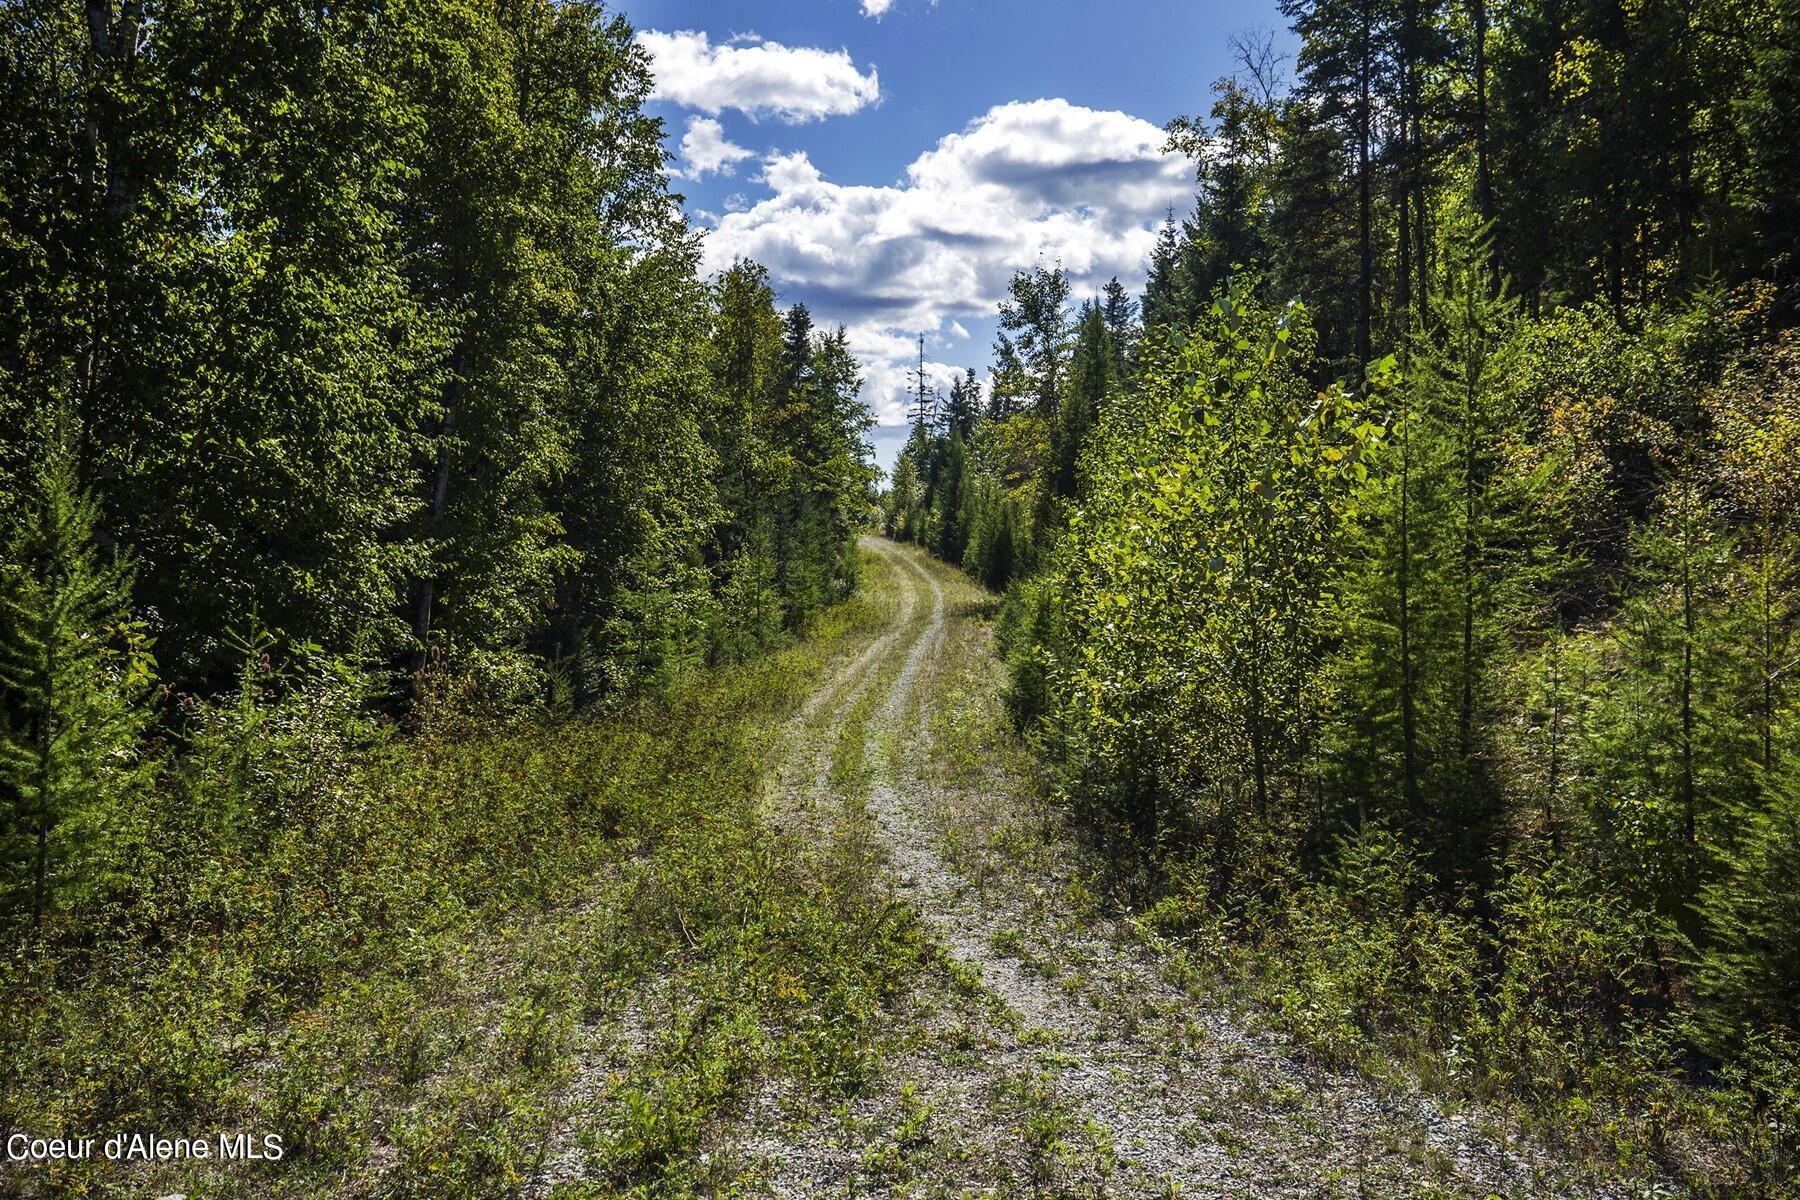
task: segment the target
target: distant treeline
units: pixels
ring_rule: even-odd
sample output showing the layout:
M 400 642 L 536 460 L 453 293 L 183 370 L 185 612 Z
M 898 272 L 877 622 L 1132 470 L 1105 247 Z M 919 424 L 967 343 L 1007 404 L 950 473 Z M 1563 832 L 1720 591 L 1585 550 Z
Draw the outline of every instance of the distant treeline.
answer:
M 855 582 L 851 533 L 866 511 L 870 479 L 857 367 L 841 334 L 816 331 L 804 307 L 780 311 L 762 270 L 743 263 L 711 283 L 697 276 L 698 244 L 668 186 L 661 124 L 643 113 L 652 74 L 625 21 L 590 2 L 363 4 L 235 9 L 148 0 L 26 1 L 0 20 L 0 510 L 8 514 L 0 561 L 0 915 L 50 913 L 81 890 L 113 809 L 193 727 L 192 706 L 246 682 L 355 677 L 374 706 L 406 718 L 420 700 L 449 694 L 490 710 L 583 703 L 666 679 L 692 663 L 738 659 L 801 628 Z
M 1060 269 L 1015 277 L 985 409 L 966 382 L 945 411 L 918 424 L 884 504 L 889 526 L 1008 591 L 1003 613 L 1014 712 L 1165 931 L 1226 964 L 1254 955 L 1278 1020 L 1335 1053 L 1401 1033 L 1460 1085 L 1521 1095 L 1601 1136 L 1627 1164 L 1670 1163 L 1721 1195 L 1795 1194 L 1800 1101 L 1800 652 L 1800 109 L 1800 9 L 1793 3 L 1295 2 L 1287 11 L 1303 41 L 1291 89 L 1265 43 L 1246 42 L 1208 117 L 1173 121 L 1170 141 L 1197 161 L 1197 209 L 1162 232 L 1141 302 L 1113 287 L 1076 309 Z M 1730 1164 L 1695 1145 L 1726 1143 Z

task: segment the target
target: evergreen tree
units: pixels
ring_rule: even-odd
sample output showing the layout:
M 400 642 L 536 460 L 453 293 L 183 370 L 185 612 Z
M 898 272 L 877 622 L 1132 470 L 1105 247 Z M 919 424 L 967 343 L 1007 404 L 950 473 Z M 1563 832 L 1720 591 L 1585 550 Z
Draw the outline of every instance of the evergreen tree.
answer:
M 1114 354 L 1113 369 L 1114 377 L 1121 381 L 1126 380 L 1131 364 L 1135 359 L 1137 344 L 1142 332 L 1137 320 L 1139 307 L 1115 277 L 1110 279 L 1103 292 L 1101 310 L 1112 344 Z
M 1323 119 L 1338 125 L 1353 155 L 1357 260 L 1354 355 L 1360 367 L 1372 362 L 1377 245 L 1376 178 L 1381 148 L 1379 114 L 1394 94 L 1393 0 L 1284 0 L 1282 9 L 1303 41 L 1298 63 L 1305 95 Z
M 118 558 L 105 562 L 94 546 L 99 507 L 77 482 L 72 431 L 66 422 L 51 440 L 0 561 L 0 806 L 5 840 L 0 841 L 0 913 L 29 912 L 34 927 L 96 882 L 94 863 L 104 854 L 110 813 L 136 772 L 145 715 L 140 703 L 153 667 L 142 625 L 129 619 L 130 567 Z
M 1800 312 L 1800 192 L 1790 182 L 1800 175 L 1800 0 L 1772 0 L 1762 12 L 1761 33 L 1731 47 L 1726 53 L 1748 51 L 1748 75 L 1730 110 L 1740 124 L 1748 159 L 1746 212 L 1755 231 L 1756 249 L 1750 256 L 1777 286 L 1790 321 Z M 1712 108 L 1716 113 L 1722 107 L 1715 98 Z
M 783 332 L 766 269 L 753 263 L 737 262 L 718 281 L 713 333 L 713 369 L 719 390 L 719 405 L 712 415 L 708 436 L 725 469 L 719 482 L 720 501 L 727 515 L 719 531 L 719 557 L 729 560 L 744 550 L 761 516 L 763 485 L 757 460 L 763 434 L 766 405 L 781 367 Z
M 1175 328 L 1181 325 L 1188 306 L 1188 288 L 1181 266 L 1181 240 L 1177 223 L 1171 213 L 1161 228 L 1149 262 L 1145 294 L 1142 303 L 1143 326 L 1146 333 Z
M 968 473 L 968 458 L 964 441 L 960 433 L 952 431 L 947 438 L 939 480 L 934 490 L 932 528 L 934 539 L 931 549 L 936 555 L 952 563 L 961 563 L 969 538 L 966 514 Z
M 1773 779 L 1771 794 L 1746 820 L 1738 848 L 1729 854 L 1719 877 L 1705 884 L 1700 895 L 1705 949 L 1698 963 L 1697 982 L 1710 1004 L 1706 1022 L 1717 1041 L 1729 1047 L 1749 1027 L 1800 1027 L 1800 891 L 1793 883 L 1800 875 L 1800 800 L 1794 781 L 1800 778 L 1800 763 L 1790 762 Z
M 973 372 L 966 372 L 953 382 L 950 394 L 943 412 L 943 423 L 946 434 L 961 437 L 966 443 L 973 435 L 976 423 L 981 414 L 981 387 Z
M 1745 713 L 1733 712 L 1728 686 L 1731 634 L 1720 618 L 1724 581 L 1717 549 L 1722 536 L 1714 513 L 1696 486 L 1682 479 L 1671 487 L 1653 516 L 1633 537 L 1633 590 L 1619 616 L 1620 670 L 1594 700 L 1582 746 L 1582 791 L 1609 861 L 1637 901 L 1694 927 L 1694 900 L 1717 876 L 1711 850 L 1739 817 L 1741 796 L 1719 790 L 1732 779 L 1731 760 L 1742 756 Z
M 1188 293 L 1188 311 L 1181 313 L 1181 324 L 1188 324 L 1199 314 L 1196 306 L 1207 304 L 1215 291 L 1239 269 L 1250 270 L 1267 255 L 1268 190 L 1277 136 L 1277 109 L 1273 101 L 1256 95 L 1242 80 L 1228 76 L 1215 82 L 1210 127 L 1192 118 L 1179 118 L 1169 125 L 1170 146 L 1185 153 L 1195 164 L 1199 191 L 1195 214 L 1184 226 L 1181 253 L 1182 273 Z
M 1272 296 L 1306 298 L 1318 333 L 1321 362 L 1314 372 L 1316 381 L 1359 376 L 1356 338 L 1358 311 L 1358 235 L 1352 151 L 1342 129 L 1315 98 L 1303 95 L 1290 98 L 1281 111 L 1281 150 L 1272 171 L 1270 190 L 1268 289 Z
M 901 541 L 918 541 L 920 525 L 921 488 L 913 446 L 910 442 L 898 457 L 888 492 L 885 521 L 885 531 L 889 537 Z
M 1340 663 L 1354 705 L 1338 755 L 1360 812 L 1373 811 L 1407 828 L 1431 851 L 1436 876 L 1442 881 L 1481 882 L 1485 865 L 1499 858 L 1490 842 L 1501 832 L 1498 794 L 1490 772 L 1496 749 L 1488 742 L 1502 693 L 1498 664 L 1536 615 L 1535 588 L 1549 589 L 1553 565 L 1515 561 L 1509 550 L 1528 529 L 1501 468 L 1519 426 L 1511 391 L 1517 306 L 1493 290 L 1485 242 L 1471 235 L 1465 218 L 1458 238 L 1442 248 L 1448 262 L 1442 289 L 1432 295 L 1432 332 L 1415 337 L 1410 354 L 1413 372 L 1395 391 L 1400 408 L 1387 467 L 1368 496 Z
M 1079 460 L 1093 425 L 1099 420 L 1108 395 L 1116 385 L 1115 367 L 1116 353 L 1102 308 L 1096 303 L 1083 304 L 1077 324 L 1076 342 L 1071 361 L 1067 400 L 1056 427 L 1056 467 L 1052 482 L 1055 494 L 1072 498 L 1077 493 Z

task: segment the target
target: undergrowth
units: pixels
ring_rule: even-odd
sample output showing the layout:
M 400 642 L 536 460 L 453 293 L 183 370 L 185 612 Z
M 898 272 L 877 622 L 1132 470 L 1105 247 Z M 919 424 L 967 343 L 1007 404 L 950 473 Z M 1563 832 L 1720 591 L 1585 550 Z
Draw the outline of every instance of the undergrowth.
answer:
M 1506 863 L 1485 910 L 1446 899 L 1416 850 L 1378 821 L 1332 845 L 1314 873 L 1271 864 L 1254 890 L 1220 881 L 1203 852 L 1166 851 L 1150 870 L 1135 849 L 1113 858 L 1122 841 L 1093 826 L 1089 810 L 1058 790 L 1055 763 L 1032 757 L 987 685 L 993 671 L 972 667 L 941 683 L 932 744 L 940 784 L 985 794 L 1012 814 L 952 835 L 951 857 L 974 880 L 991 881 L 1001 863 L 1041 878 L 1055 853 L 1070 854 L 1074 868 L 1055 900 L 1072 919 L 1092 921 L 1111 913 L 1160 958 L 1165 975 L 1204 1004 L 1227 999 L 1307 1048 L 1322 1064 L 1465 1099 L 1555 1142 L 1566 1159 L 1593 1177 L 1629 1180 L 1646 1195 L 1789 1198 L 1800 1194 L 1800 1045 L 1781 1029 L 1754 1036 L 1736 1059 L 1723 1065 L 1696 1057 L 1669 976 L 1680 977 L 1663 929 L 1594 887 L 1562 857 L 1520 851 Z
M 236 701 L 189 707 L 188 735 L 130 817 L 110 886 L 44 940 L 11 949 L 0 965 L 0 1128 L 52 1135 L 136 1129 L 167 1134 L 278 1133 L 287 1152 L 276 1164 L 0 1166 L 6 1191 L 30 1195 L 289 1195 L 486 1196 L 516 1194 L 532 1176 L 602 1179 L 599 1194 L 675 1195 L 706 1188 L 720 1165 L 694 1155 L 703 1132 L 753 1074 L 783 1071 L 824 1092 L 854 1089 L 867 1073 L 865 1028 L 920 955 L 916 928 L 866 889 L 829 877 L 760 821 L 759 776 L 774 735 L 834 660 L 880 623 L 867 592 L 825 613 L 813 637 L 750 663 L 693 676 L 662 695 L 593 715 L 553 720 L 451 719 L 404 737 L 371 721 L 351 680 L 321 676 L 280 696 L 253 672 Z M 598 1081 L 581 1078 L 595 1044 L 637 1022 L 662 1029 Z
M 1168 862 L 1162 891 L 1134 925 L 1164 955 L 1177 978 L 1227 986 L 1327 1063 L 1443 1093 L 1468 1096 L 1512 1113 L 1540 1135 L 1558 1139 L 1596 1175 L 1619 1175 L 1701 1196 L 1786 1198 L 1799 1195 L 1800 1046 L 1778 1034 L 1766 1035 L 1724 1069 L 1690 1056 L 1681 1014 L 1667 1003 L 1653 959 L 1654 932 L 1623 903 L 1597 894 L 1557 858 L 1520 855 L 1510 862 L 1487 913 L 1442 901 L 1414 852 L 1382 825 L 1342 838 L 1321 877 L 1222 902 L 1203 865 Z

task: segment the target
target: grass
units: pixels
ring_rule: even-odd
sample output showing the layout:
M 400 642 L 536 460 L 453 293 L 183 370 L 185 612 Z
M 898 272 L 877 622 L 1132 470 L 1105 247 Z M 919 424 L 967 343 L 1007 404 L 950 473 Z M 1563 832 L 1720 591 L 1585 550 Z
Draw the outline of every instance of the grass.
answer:
M 1106 1181 L 1118 1171 L 1118 1163 L 1108 1132 L 1090 1118 L 1081 1116 L 1064 1105 L 1047 1076 L 1019 1076 L 1006 1081 L 1001 1096 L 1003 1107 L 1010 1115 L 1026 1153 L 1031 1189 L 1034 1195 L 1074 1198 L 1106 1195 Z
M 937 668 L 939 674 L 920 690 L 941 700 L 925 717 L 930 738 L 920 753 L 926 778 L 945 792 L 960 793 L 955 819 L 942 831 L 945 858 L 984 895 L 1014 901 L 1011 923 L 988 935 L 988 950 L 1053 974 L 1066 953 L 1059 980 L 1067 994 L 1106 1014 L 1120 1037 L 1166 1036 L 1196 1052 L 1208 1042 L 1206 1030 L 1177 1009 L 1164 1013 L 1118 992 L 1082 960 L 1083 932 L 1112 926 L 1160 965 L 1164 980 L 1201 1003 L 1224 1006 L 1251 1025 L 1273 1025 L 1324 1061 L 1405 1085 L 1421 1084 L 1451 1099 L 1465 1093 L 1465 1082 L 1438 1065 L 1436 1077 L 1416 1067 L 1445 1059 L 1426 1053 L 1430 1035 L 1375 1010 L 1361 999 L 1371 973 L 1360 960 L 1338 963 L 1327 954 L 1299 954 L 1291 940 L 1252 945 L 1212 908 L 1204 879 L 1186 880 L 1175 870 L 1159 889 L 1124 886 L 1100 848 L 1086 845 L 1075 820 L 1060 813 L 1053 784 L 1010 726 L 994 693 L 992 664 L 966 654 Z M 1631 1130 L 1620 1127 L 1626 1138 L 1600 1144 L 1556 1139 L 1571 1176 L 1644 1177 L 1651 1156 L 1629 1143 Z M 1499 1135 L 1514 1133 L 1520 1124 L 1566 1138 L 1570 1125 L 1556 1114 L 1524 1112 L 1512 1095 L 1483 1087 L 1478 1094 L 1496 1113 Z M 1290 1089 L 1261 1094 L 1253 1083 L 1247 1094 L 1302 1129 L 1319 1124 Z M 1374 954 L 1386 943 L 1322 920 L 1317 945 Z M 1443 989 L 1401 982 L 1382 992 L 1404 1005 L 1426 1005 Z M 1452 945 L 1425 963 L 1433 981 L 1459 964 Z M 974 623 L 950 636 L 961 644 L 978 645 L 990 631 Z
M 138 814 L 137 862 L 73 930 L 0 961 L 0 1128 L 42 1131 L 277 1132 L 289 1149 L 282 1163 L 0 1167 L 0 1189 L 24 1195 L 505 1196 L 532 1180 L 591 1175 L 601 1191 L 570 1184 L 560 1194 L 682 1195 L 711 1189 L 731 1165 L 698 1151 L 752 1078 L 780 1073 L 824 1094 L 855 1090 L 870 1073 L 868 1029 L 923 953 L 911 916 L 871 892 L 868 870 L 811 855 L 761 822 L 759 780 L 776 732 L 839 657 L 868 639 L 884 615 L 867 591 L 826 614 L 812 637 L 752 663 L 693 676 L 664 696 L 595 716 L 384 737 L 327 689 L 211 717 Z

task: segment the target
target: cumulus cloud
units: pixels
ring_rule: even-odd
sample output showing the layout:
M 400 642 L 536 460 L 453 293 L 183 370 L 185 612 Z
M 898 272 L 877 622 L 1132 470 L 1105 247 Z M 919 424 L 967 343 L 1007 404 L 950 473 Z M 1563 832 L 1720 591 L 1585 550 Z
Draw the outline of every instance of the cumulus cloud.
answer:
M 731 108 L 755 118 L 771 116 L 793 123 L 852 113 L 879 100 L 879 79 L 873 66 L 863 75 L 845 50 L 829 51 L 811 47 L 789 47 L 748 34 L 715 47 L 705 32 L 683 30 L 670 33 L 648 30 L 638 32 L 637 41 L 651 56 L 655 82 L 651 97 L 714 115 Z
M 911 373 L 918 365 L 918 346 L 915 333 L 883 327 L 877 323 L 863 321 L 847 324 L 847 345 L 862 367 L 863 387 L 861 398 L 871 406 L 879 425 L 899 425 L 907 422 L 914 399 L 914 382 Z M 928 337 L 925 365 L 929 385 L 947 397 L 952 384 L 968 367 L 932 358 L 935 338 Z
M 690 117 L 680 147 L 682 162 L 681 173 L 688 178 L 697 180 L 709 173 L 733 174 L 737 162 L 755 156 L 753 151 L 733 143 L 726 137 L 719 121 L 709 117 Z
M 958 334 L 957 317 L 991 316 L 1014 270 L 1058 260 L 1081 294 L 1097 292 L 1114 274 L 1131 285 L 1141 282 L 1159 223 L 1171 207 L 1186 208 L 1192 198 L 1191 166 L 1179 156 L 1163 154 L 1164 131 L 1140 118 L 1049 99 L 1000 105 L 912 161 L 902 181 L 886 186 L 843 185 L 824 178 L 803 151 L 766 156 L 760 178 L 772 194 L 742 211 L 725 214 L 706 240 L 707 266 L 717 271 L 743 256 L 766 265 L 788 298 L 806 301 L 822 319 L 847 322 L 869 378 L 865 394 L 886 424 L 904 413 L 904 372 L 915 354 L 912 330 Z M 951 368 L 933 368 L 947 388 Z

